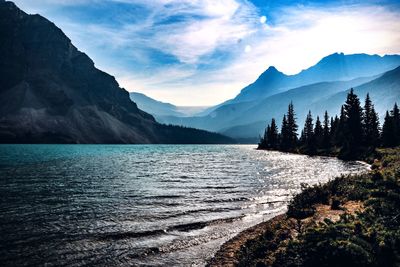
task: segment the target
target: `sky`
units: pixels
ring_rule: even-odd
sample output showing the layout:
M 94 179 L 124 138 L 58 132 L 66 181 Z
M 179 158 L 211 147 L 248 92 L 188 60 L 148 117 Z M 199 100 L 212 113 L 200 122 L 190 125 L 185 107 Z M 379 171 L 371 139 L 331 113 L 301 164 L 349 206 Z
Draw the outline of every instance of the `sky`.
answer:
M 324 0 L 301 1 L 265 0 L 15 0 L 14 2 L 27 13 L 43 15 L 63 30 L 77 48 L 92 58 L 98 68 L 116 77 L 121 87 L 131 92 L 140 92 L 161 101 L 183 106 L 208 106 L 218 104 L 237 95 L 243 87 L 255 81 L 260 74 L 270 66 L 274 66 L 279 70 L 287 74 L 295 74 L 315 64 L 324 57 L 335 52 L 378 54 L 400 54 L 400 0 L 377 1 L 369 0 L 334 1 Z

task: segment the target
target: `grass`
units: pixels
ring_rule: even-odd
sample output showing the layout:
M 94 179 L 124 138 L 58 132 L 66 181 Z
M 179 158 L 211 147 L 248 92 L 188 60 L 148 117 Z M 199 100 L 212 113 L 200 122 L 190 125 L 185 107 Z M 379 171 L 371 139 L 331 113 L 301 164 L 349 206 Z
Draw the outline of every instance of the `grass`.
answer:
M 353 266 L 365 266 L 369 267 L 388 266 L 400 266 L 400 147 L 390 149 L 377 149 L 376 158 L 367 159 L 372 163 L 372 170 L 368 173 L 352 176 L 345 176 L 339 177 L 325 184 L 308 187 L 303 184 L 303 191 L 292 199 L 288 207 L 286 218 L 274 228 L 255 239 L 249 240 L 241 248 L 238 255 L 238 266 Z M 358 203 L 359 211 L 350 211 L 346 209 L 349 203 Z M 328 213 L 340 214 L 339 219 L 332 220 Z M 326 207 L 328 211 L 326 215 L 321 213 L 318 207 Z M 316 220 L 322 216 L 323 220 Z

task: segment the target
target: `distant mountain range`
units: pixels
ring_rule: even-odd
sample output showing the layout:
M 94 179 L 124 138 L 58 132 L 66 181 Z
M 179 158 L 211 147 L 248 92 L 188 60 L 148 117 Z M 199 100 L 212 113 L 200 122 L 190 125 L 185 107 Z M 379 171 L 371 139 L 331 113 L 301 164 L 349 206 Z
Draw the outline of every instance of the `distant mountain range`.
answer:
M 0 35 L 3 39 L 0 43 L 0 52 L 2 56 L 0 62 L 0 143 L 7 143 L 230 143 L 234 141 L 219 134 L 183 127 L 162 125 L 156 122 L 153 116 L 139 109 L 135 103 L 130 100 L 128 92 L 120 88 L 114 77 L 95 68 L 93 61 L 85 54 L 76 49 L 66 35 L 51 22 L 39 15 L 28 15 L 11 2 L 0 0 Z
M 144 111 L 152 114 L 156 119 L 161 118 L 164 116 L 178 116 L 183 117 L 192 116 L 205 111 L 210 107 L 195 106 L 191 107 L 192 106 L 176 106 L 172 104 L 158 101 L 145 95 L 141 93 L 131 92 L 130 95 L 131 100 L 135 102 L 138 106 L 138 108 Z
M 383 56 L 362 54 L 346 55 L 342 53 L 335 53 L 324 58 L 315 65 L 295 75 L 285 75 L 274 67 L 270 67 L 253 83 L 246 87 L 234 98 L 191 117 L 170 115 L 156 117 L 160 122 L 188 126 L 219 132 L 237 139 L 256 141 L 258 135 L 262 133 L 268 121 L 274 116 L 280 122 L 281 118 L 286 111 L 289 102 L 293 101 L 297 115 L 301 127 L 306 114 L 310 110 L 316 115 L 322 115 L 326 109 L 332 115 L 338 113 L 349 89 L 353 86 L 363 102 L 366 92 L 369 92 L 378 112 L 383 116 L 385 111 L 393 106 L 396 101 L 400 103 L 400 75 L 397 70 L 400 65 L 400 55 L 389 55 Z M 148 106 L 147 111 L 152 114 L 152 108 Z
M 400 57 L 397 55 L 388 55 L 381 57 L 377 55 L 356 54 L 350 55 L 345 55 L 342 53 L 335 53 L 322 59 L 315 65 L 295 75 L 287 75 L 277 70 L 274 66 L 270 67 L 253 83 L 243 89 L 232 101 L 237 102 L 252 101 L 272 95 L 290 89 L 319 82 L 336 81 L 342 81 L 351 80 L 360 77 L 364 77 L 376 75 L 392 69 L 400 65 Z

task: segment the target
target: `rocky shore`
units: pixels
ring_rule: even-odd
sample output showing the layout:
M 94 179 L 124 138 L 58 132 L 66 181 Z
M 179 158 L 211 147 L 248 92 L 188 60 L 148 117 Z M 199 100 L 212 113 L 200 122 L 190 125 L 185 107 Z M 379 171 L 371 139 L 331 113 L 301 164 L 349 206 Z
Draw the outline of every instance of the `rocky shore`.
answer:
M 347 263 L 342 266 L 396 266 L 400 236 L 398 231 L 400 224 L 399 220 L 400 214 L 399 208 L 400 196 L 400 148 L 392 149 L 378 150 L 379 158 L 372 162 L 371 171 L 364 174 L 336 178 L 326 184 L 309 187 L 304 186 L 304 190 L 292 200 L 288 207 L 288 212 L 245 230 L 224 244 L 209 262 L 207 266 L 334 266 L 341 263 Z

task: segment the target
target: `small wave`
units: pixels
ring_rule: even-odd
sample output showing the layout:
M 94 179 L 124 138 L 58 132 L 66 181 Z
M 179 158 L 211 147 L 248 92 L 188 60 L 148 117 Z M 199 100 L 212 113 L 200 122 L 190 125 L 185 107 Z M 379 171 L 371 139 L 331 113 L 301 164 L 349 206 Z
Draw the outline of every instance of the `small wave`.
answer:
M 182 231 L 187 232 L 193 230 L 198 230 L 206 227 L 207 226 L 223 223 L 231 223 L 244 217 L 244 215 L 241 216 L 225 218 L 221 219 L 217 219 L 208 221 L 197 222 L 185 224 L 177 225 L 168 228 L 168 231 L 174 231 L 172 230 L 178 231 Z
M 236 198 L 220 199 L 207 199 L 203 200 L 204 202 L 209 203 L 215 203 L 232 202 L 236 202 L 247 201 L 251 200 L 251 199 L 244 197 L 238 197 Z
M 174 213 L 169 215 L 163 216 L 162 215 L 162 219 L 174 218 L 178 217 L 200 213 L 217 213 L 229 211 L 241 210 L 241 208 L 237 207 L 229 207 L 225 208 L 210 208 L 193 210 L 189 210 L 178 213 Z
M 97 237 L 97 239 L 102 240 L 117 240 L 134 238 L 138 238 L 152 236 L 156 236 L 164 234 L 166 234 L 166 232 L 167 231 L 158 229 L 159 230 L 154 230 L 139 232 L 122 232 L 104 233 Z
M 152 195 L 150 196 L 145 196 L 142 198 L 147 199 L 176 199 L 184 197 L 180 195 Z
M 164 180 L 160 180 L 159 182 L 164 183 L 188 183 L 191 181 L 187 181 L 182 179 L 162 179 Z
M 225 189 L 229 189 L 238 188 L 235 186 L 206 186 L 202 187 L 198 187 L 196 188 L 203 189 L 223 189 L 221 190 Z
M 176 225 L 171 226 L 166 229 L 159 229 L 147 231 L 137 232 L 118 232 L 104 233 L 96 237 L 96 239 L 101 240 L 119 240 L 124 239 L 139 238 L 153 236 L 157 236 L 161 235 L 166 234 L 171 231 L 176 231 L 187 232 L 204 228 L 207 226 L 213 225 L 221 223 L 231 223 L 244 217 L 244 215 L 241 216 L 225 218 L 221 219 L 217 219 L 208 221 L 197 222 L 184 224 Z

